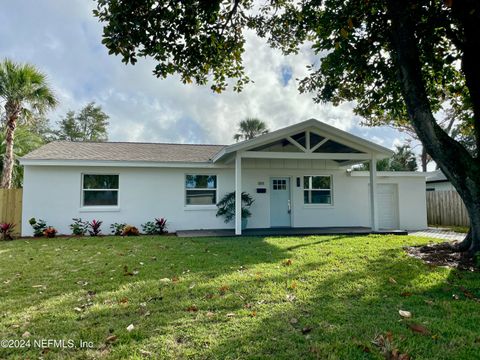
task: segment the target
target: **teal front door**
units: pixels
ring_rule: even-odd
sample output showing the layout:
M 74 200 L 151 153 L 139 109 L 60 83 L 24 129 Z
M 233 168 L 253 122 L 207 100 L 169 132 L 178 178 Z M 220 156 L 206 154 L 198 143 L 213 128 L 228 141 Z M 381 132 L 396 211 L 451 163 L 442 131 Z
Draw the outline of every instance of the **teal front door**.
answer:
M 290 179 L 285 177 L 277 177 L 271 178 L 270 185 L 270 219 L 271 227 L 291 227 L 291 210 L 290 187 Z

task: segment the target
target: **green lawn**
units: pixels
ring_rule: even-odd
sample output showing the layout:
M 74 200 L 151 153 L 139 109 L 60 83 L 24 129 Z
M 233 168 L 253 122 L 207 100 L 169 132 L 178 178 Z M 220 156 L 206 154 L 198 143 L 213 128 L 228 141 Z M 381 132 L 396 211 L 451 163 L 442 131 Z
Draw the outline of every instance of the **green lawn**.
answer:
M 429 239 L 400 236 L 367 236 L 363 237 L 324 236 L 318 237 L 264 238 L 219 238 L 191 239 L 171 237 L 103 238 L 21 240 L 0 243 L 0 339 L 31 340 L 30 349 L 0 349 L 0 358 L 103 358 L 124 359 L 157 358 L 242 359 L 246 358 L 295 359 L 383 359 L 382 348 L 371 343 L 379 334 L 387 339 L 386 347 L 391 346 L 415 359 L 478 359 L 480 352 L 480 301 L 480 275 L 426 265 L 405 255 L 402 246 L 427 243 Z M 60 339 L 93 342 L 92 349 L 71 348 L 42 350 L 32 344 L 38 339 Z M 400 309 L 412 312 L 412 318 L 404 319 L 397 313 Z M 31 337 L 21 338 L 27 330 Z M 126 331 L 131 323 L 135 329 Z

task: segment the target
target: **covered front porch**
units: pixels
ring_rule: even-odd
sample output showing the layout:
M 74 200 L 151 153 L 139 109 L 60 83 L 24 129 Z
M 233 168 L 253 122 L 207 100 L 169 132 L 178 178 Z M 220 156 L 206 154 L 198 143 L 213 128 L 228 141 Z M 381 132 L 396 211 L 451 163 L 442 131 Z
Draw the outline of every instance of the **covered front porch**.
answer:
M 366 227 L 314 227 L 310 228 L 270 228 L 244 229 L 242 232 L 242 236 L 262 237 L 269 236 L 303 236 L 326 235 L 362 235 L 375 234 L 408 235 L 408 232 L 403 230 L 386 230 L 374 231 L 370 228 Z M 230 237 L 237 236 L 234 229 L 209 229 L 207 230 L 187 230 L 177 231 L 177 236 L 182 238 L 199 237 Z
M 219 161 L 229 164 L 234 164 L 235 216 L 234 234 L 284 235 L 349 234 L 378 232 L 377 189 L 376 161 L 392 155 L 390 150 L 315 120 L 310 120 L 232 146 L 217 155 L 213 162 Z M 274 171 L 267 167 L 263 169 L 263 180 L 257 185 L 264 187 L 261 192 L 271 200 L 266 202 L 270 208 L 269 215 L 271 228 L 261 228 L 257 225 L 254 229 L 242 229 L 241 208 L 241 193 L 246 190 L 245 183 L 250 181 L 250 191 L 252 190 L 251 175 L 246 169 L 245 163 L 254 161 L 258 166 L 263 160 L 272 163 L 291 163 L 295 164 L 283 173 L 279 170 L 280 166 Z M 358 189 L 365 195 L 365 201 L 359 205 L 357 200 L 355 206 L 361 211 L 368 212 L 370 221 L 361 223 L 346 216 L 338 209 L 348 207 L 350 199 L 345 195 L 338 193 L 344 191 L 338 186 L 331 183 L 345 177 L 348 166 L 368 161 L 370 170 L 368 188 Z M 332 227 L 321 221 L 326 209 L 328 209 L 330 220 L 338 227 Z M 281 194 L 278 190 L 285 190 L 286 195 L 272 202 L 272 197 Z M 302 216 L 307 208 L 309 221 L 302 221 Z M 275 221 L 284 215 L 287 221 Z M 225 232 L 225 236 L 229 236 L 231 230 Z M 334 185 L 337 198 L 334 200 Z M 277 213 L 271 209 L 281 209 Z M 318 214 L 318 222 L 315 218 L 314 214 Z M 342 187 L 347 185 L 343 180 Z M 321 163 L 321 167 L 315 165 Z M 364 227 L 369 223 L 370 227 Z

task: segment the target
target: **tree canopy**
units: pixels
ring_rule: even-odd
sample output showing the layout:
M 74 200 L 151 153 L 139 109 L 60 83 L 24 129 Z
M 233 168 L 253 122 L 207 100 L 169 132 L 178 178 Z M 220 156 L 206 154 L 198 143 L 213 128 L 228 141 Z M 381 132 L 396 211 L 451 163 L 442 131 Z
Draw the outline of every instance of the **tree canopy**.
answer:
M 107 129 L 109 116 L 104 112 L 102 110 L 101 106 L 97 105 L 93 102 L 88 104 L 77 113 L 74 111 L 69 111 L 63 119 L 58 122 L 59 129 L 56 133 L 56 137 L 60 140 L 77 141 L 108 141 L 108 133 Z
M 392 124 L 396 126 L 407 123 L 411 125 L 428 152 L 459 192 L 468 210 L 472 226 L 469 235 L 460 248 L 469 250 L 470 255 L 480 250 L 480 158 L 466 149 L 464 145 L 446 133 L 438 123 L 438 111 L 453 108 L 458 113 L 466 110 L 474 121 L 458 120 L 472 130 L 476 149 L 480 149 L 480 69 L 478 65 L 480 2 L 476 0 L 346 0 L 269 0 L 256 2 L 252 0 L 174 1 L 137 1 L 97 0 L 97 9 L 93 12 L 104 24 L 103 42 L 112 54 L 120 55 L 124 62 L 134 64 L 140 56 L 152 57 L 157 63 L 153 73 L 161 78 L 178 72 L 184 82 L 209 83 L 214 91 L 223 91 L 232 81 L 234 90 L 241 90 L 249 80 L 242 63 L 247 30 L 252 30 L 266 39 L 270 46 L 280 49 L 286 55 L 299 52 L 300 46 L 309 45 L 319 59 L 308 67 L 309 75 L 300 82 L 300 91 L 312 93 L 315 101 L 337 104 L 346 101 L 353 101 L 356 113 L 371 125 Z
M 418 167 L 416 157 L 411 148 L 409 143 L 401 145 L 397 145 L 393 156 L 389 158 L 384 159 L 377 161 L 377 171 L 416 171 Z M 369 163 L 365 163 L 358 167 L 353 169 L 363 171 L 370 169 Z

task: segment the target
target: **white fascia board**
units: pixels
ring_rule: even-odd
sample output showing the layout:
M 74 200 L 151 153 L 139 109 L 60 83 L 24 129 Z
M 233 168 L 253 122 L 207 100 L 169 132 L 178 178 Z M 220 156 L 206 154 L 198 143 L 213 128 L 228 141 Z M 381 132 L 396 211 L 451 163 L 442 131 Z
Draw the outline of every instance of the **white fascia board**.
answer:
M 377 177 L 426 177 L 426 173 L 422 172 L 410 171 L 377 171 Z M 351 171 L 349 176 L 356 177 L 368 177 L 370 173 L 369 171 Z
M 100 167 L 126 167 L 159 168 L 226 168 L 227 166 L 220 164 L 215 164 L 211 162 L 159 162 L 137 161 L 115 161 L 93 160 L 51 160 L 29 159 L 20 159 L 20 164 L 26 166 L 77 166 Z
M 389 149 L 362 138 L 329 125 L 314 119 L 309 119 L 309 120 L 299 123 L 262 135 L 250 140 L 245 141 L 225 147 L 213 157 L 213 163 L 224 157 L 225 155 L 233 152 L 242 150 L 245 151 L 260 145 L 280 139 L 299 131 L 313 129 L 327 137 L 335 141 L 346 142 L 346 145 L 351 144 L 359 146 L 366 152 L 375 153 L 376 158 L 384 158 L 392 156 L 395 153 Z
M 340 160 L 363 160 L 365 161 L 371 159 L 372 156 L 370 154 L 360 153 L 306 153 L 284 152 L 273 152 L 251 151 L 246 151 L 241 154 L 241 158 L 251 158 L 274 159 L 305 159 Z
M 216 162 L 226 154 L 241 150 L 248 150 L 255 147 L 287 136 L 291 133 L 305 129 L 310 126 L 310 123 L 313 123 L 314 120 L 308 120 L 303 122 L 292 125 L 257 137 L 253 139 L 247 140 L 228 146 L 224 148 L 212 158 L 213 162 Z

